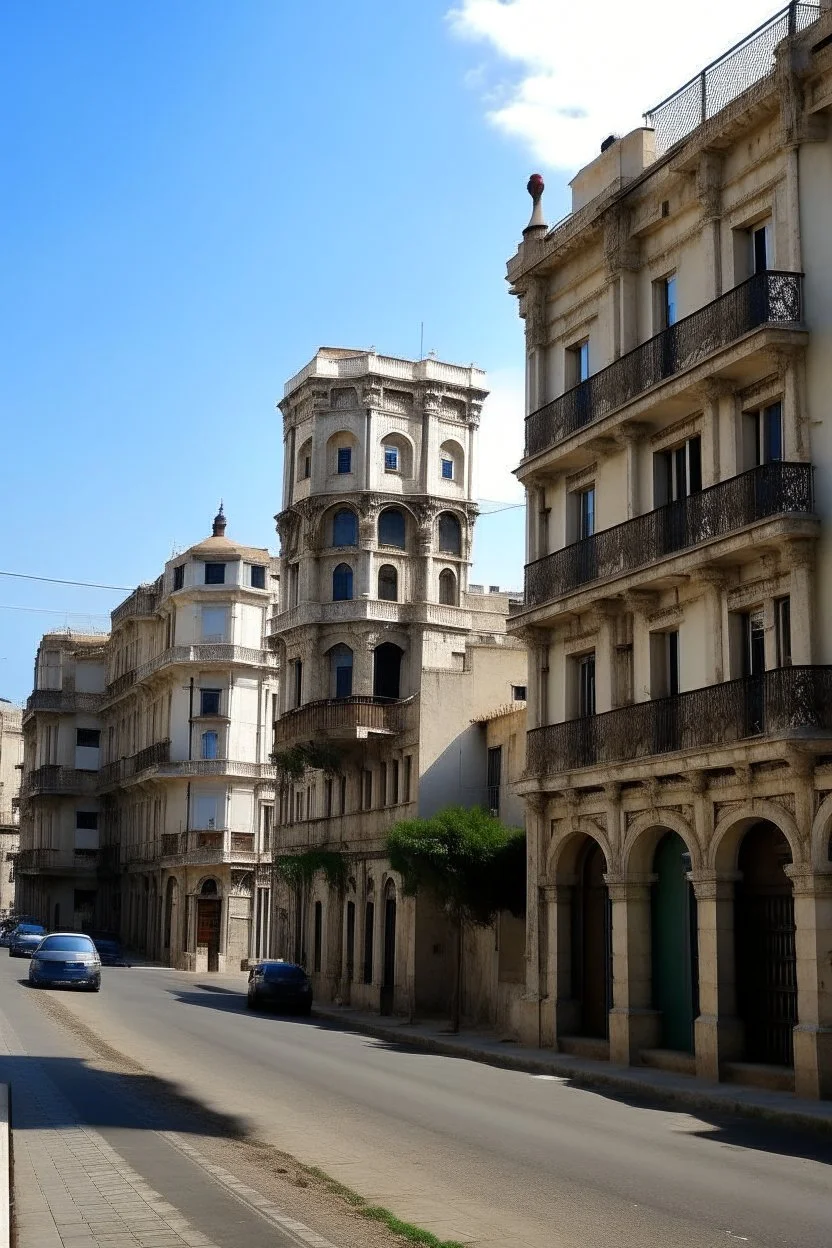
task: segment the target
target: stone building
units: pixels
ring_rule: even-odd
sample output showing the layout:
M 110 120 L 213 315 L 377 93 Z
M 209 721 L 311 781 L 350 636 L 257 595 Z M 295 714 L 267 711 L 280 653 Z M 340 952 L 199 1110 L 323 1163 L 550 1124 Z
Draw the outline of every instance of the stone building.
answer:
M 21 709 L 4 699 L 0 699 L 0 917 L 15 909 L 15 866 L 19 843 L 19 810 L 23 749 Z
M 825 6 L 794 5 L 648 115 L 649 126 L 604 143 L 600 154 L 572 180 L 572 213 L 551 230 L 544 224 L 538 175 L 529 182 L 535 211 L 507 271 L 526 329 L 527 405 L 525 454 L 517 472 L 527 491 L 525 610 L 510 623 L 530 652 L 526 796 L 530 862 L 538 903 L 529 907 L 524 1035 L 536 1042 L 628 1063 L 662 1064 L 710 1078 L 761 1079 L 811 1097 L 832 1094 L 832 860 L 832 640 L 823 626 L 832 598 L 832 432 L 824 416 L 832 383 L 829 204 L 832 199 L 832 15 Z
M 268 761 L 277 687 L 276 657 L 265 647 L 265 628 L 274 594 L 274 570 L 267 549 L 240 545 L 225 536 L 226 522 L 221 508 L 210 537 L 169 560 L 157 581 L 138 587 L 112 614 L 111 635 L 102 638 L 44 637 L 38 653 L 37 687 L 27 704 L 22 871 L 28 908 L 51 925 L 115 929 L 133 947 L 185 970 L 237 969 L 252 950 L 257 865 L 268 852 L 270 817 L 274 802 L 274 769 Z
M 468 586 L 475 508 L 472 485 L 476 434 L 484 392 L 481 372 L 429 359 L 417 362 L 340 349 L 323 349 L 285 386 L 283 510 L 279 513 L 281 602 L 269 632 L 282 674 L 280 713 L 274 727 L 278 772 L 273 919 L 267 944 L 273 955 L 301 959 L 312 973 L 319 996 L 388 1011 L 442 1011 L 447 1005 L 452 940 L 443 917 L 427 898 L 403 898 L 399 880 L 384 857 L 386 831 L 402 818 L 431 814 L 450 803 L 485 804 L 487 784 L 484 736 L 476 721 L 493 708 L 525 696 L 526 658 L 521 645 L 506 636 L 509 596 Z M 313 851 L 340 854 L 347 865 L 346 880 L 329 882 L 320 870 L 308 886 L 285 880 L 281 860 Z M 329 771 L 313 767 L 300 776 L 287 773 L 286 762 L 311 743 L 326 745 L 334 762 Z

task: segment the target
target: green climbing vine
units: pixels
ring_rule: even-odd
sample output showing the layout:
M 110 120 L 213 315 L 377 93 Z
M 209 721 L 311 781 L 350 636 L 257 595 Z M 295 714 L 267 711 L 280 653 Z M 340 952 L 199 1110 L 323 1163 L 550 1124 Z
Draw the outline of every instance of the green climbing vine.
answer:
M 286 782 L 298 782 L 308 770 L 320 770 L 330 775 L 338 773 L 341 765 L 341 754 L 333 745 L 325 743 L 300 743 L 273 753 L 271 759 L 277 770 L 279 777 Z
M 334 888 L 343 888 L 347 877 L 347 861 L 345 855 L 339 851 L 309 850 L 302 853 L 281 855 L 274 860 L 274 870 L 288 885 L 308 887 L 317 873 L 323 873 L 329 885 Z

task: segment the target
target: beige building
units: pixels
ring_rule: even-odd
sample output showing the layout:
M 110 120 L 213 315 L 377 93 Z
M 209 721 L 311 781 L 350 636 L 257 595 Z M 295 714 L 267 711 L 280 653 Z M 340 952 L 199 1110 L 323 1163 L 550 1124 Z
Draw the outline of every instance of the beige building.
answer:
M 601 153 L 572 180 L 572 213 L 551 230 L 543 222 L 540 179 L 529 182 L 536 208 L 507 272 L 527 328 L 526 452 L 517 472 L 527 491 L 525 609 L 510 625 L 530 650 L 527 797 L 530 871 L 538 903 L 529 907 L 524 1035 L 536 1042 L 631 1063 L 664 1064 L 712 1078 L 765 1080 L 811 1097 L 832 1094 L 832 852 L 832 642 L 823 625 L 832 604 L 832 433 L 825 418 L 832 379 L 832 235 L 829 228 L 832 193 L 832 15 L 825 6 L 795 5 L 648 115 L 649 126 L 604 143 Z
M 22 709 L 4 699 L 0 699 L 0 918 L 15 909 L 15 866 L 19 843 L 19 809 L 23 752 L 22 719 Z
M 37 688 L 27 703 L 25 797 L 20 867 L 28 909 L 50 924 L 116 930 L 132 947 L 184 969 L 223 970 L 241 966 L 252 950 L 258 870 L 269 888 L 268 823 L 274 803 L 274 769 L 268 761 L 277 687 L 276 659 L 265 646 L 265 630 L 276 583 L 268 550 L 240 545 L 225 536 L 226 521 L 221 508 L 211 536 L 168 561 L 156 582 L 138 587 L 112 614 L 112 630 L 108 638 L 44 637 L 38 653 Z
M 433 813 L 448 804 L 483 805 L 487 799 L 486 737 L 476 722 L 494 708 L 525 698 L 526 656 L 520 644 L 505 635 L 509 596 L 468 585 L 474 522 L 473 464 L 480 409 L 485 396 L 481 372 L 429 359 L 417 362 L 325 347 L 285 387 L 283 508 L 276 520 L 281 542 L 281 602 L 269 632 L 282 674 L 280 714 L 274 726 L 279 795 L 275 836 L 274 912 L 268 946 L 273 955 L 297 958 L 311 970 L 319 996 L 386 1011 L 443 1011 L 447 1006 L 453 943 L 443 917 L 426 898 L 406 898 L 384 854 L 385 833 L 400 819 Z M 312 852 L 338 855 L 344 877 L 327 879 L 322 869 L 308 882 L 286 879 L 284 861 Z M 300 776 L 287 769 L 301 745 L 327 746 L 333 762 L 328 772 L 311 766 Z

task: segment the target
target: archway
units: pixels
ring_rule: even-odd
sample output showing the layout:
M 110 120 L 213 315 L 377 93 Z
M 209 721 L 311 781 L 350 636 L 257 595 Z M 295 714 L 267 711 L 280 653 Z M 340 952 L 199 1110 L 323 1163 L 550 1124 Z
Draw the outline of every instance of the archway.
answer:
M 384 937 L 382 979 L 380 1003 L 381 1014 L 392 1014 L 394 1005 L 395 987 L 396 931 L 397 905 L 395 887 L 392 881 L 388 881 L 385 891 L 384 912 Z
M 395 700 L 400 699 L 401 675 L 401 667 L 403 652 L 400 647 L 392 643 L 384 643 L 374 649 L 373 693 L 374 697 Z
M 609 1013 L 612 1003 L 612 956 L 611 907 L 608 890 L 604 877 L 607 865 L 603 850 L 595 840 L 588 838 L 577 861 L 577 880 L 572 915 L 573 987 L 579 1002 L 579 1035 L 608 1040 L 609 1032 Z
M 791 883 L 783 868 L 793 860 L 785 835 L 772 822 L 759 822 L 746 831 L 740 845 L 737 863 L 741 878 L 735 892 L 735 947 L 738 1014 L 744 1024 L 746 1060 L 778 1066 L 793 1066 L 793 1029 L 798 1020 L 794 900 Z
M 444 569 L 439 576 L 439 598 L 440 604 L 458 606 L 457 584 L 457 580 L 453 571 L 449 569 Z
M 686 877 L 691 865 L 687 847 L 677 832 L 667 831 L 657 845 L 653 858 L 654 885 L 652 891 L 652 985 L 653 1005 L 661 1014 L 661 1047 L 688 1053 L 694 1052 L 694 1021 L 698 1011 L 697 913 L 693 887 Z
M 204 947 L 207 953 L 207 971 L 219 971 L 220 932 L 222 903 L 218 893 L 218 888 L 216 880 L 209 878 L 202 883 L 197 902 L 197 949 Z

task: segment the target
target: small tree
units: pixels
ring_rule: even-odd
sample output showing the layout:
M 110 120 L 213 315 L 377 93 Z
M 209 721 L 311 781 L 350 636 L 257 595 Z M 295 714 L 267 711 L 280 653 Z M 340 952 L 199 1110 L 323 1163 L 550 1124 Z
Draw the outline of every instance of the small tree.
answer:
M 519 914 L 525 910 L 525 836 L 522 830 L 508 827 L 481 808 L 448 807 L 427 819 L 406 820 L 395 825 L 388 835 L 386 848 L 392 866 L 401 875 L 403 892 L 411 896 L 423 891 L 431 893 L 447 915 L 454 928 L 456 941 L 455 969 L 451 1005 L 451 1026 L 458 1032 L 460 1020 L 464 924 L 488 926 L 502 908 Z

